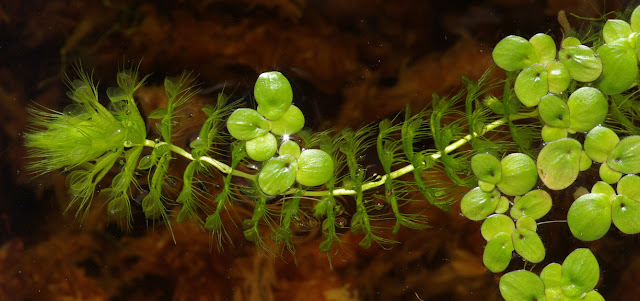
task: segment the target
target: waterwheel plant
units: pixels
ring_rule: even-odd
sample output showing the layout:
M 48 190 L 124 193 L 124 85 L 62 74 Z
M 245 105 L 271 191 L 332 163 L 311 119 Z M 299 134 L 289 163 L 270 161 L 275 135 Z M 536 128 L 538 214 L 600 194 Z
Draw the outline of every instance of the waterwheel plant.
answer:
M 580 248 L 567 255 L 562 264 L 550 263 L 540 270 L 527 265 L 541 263 L 546 259 L 547 247 L 537 232 L 542 220 L 554 207 L 553 192 L 574 186 L 582 171 L 598 169 L 599 179 L 586 194 L 577 197 L 568 210 L 566 222 L 571 233 L 581 241 L 595 241 L 609 233 L 612 224 L 624 234 L 640 234 L 640 135 L 637 84 L 640 49 L 640 7 L 631 12 L 629 22 L 616 19 L 606 21 L 600 32 L 588 37 L 590 45 L 571 35 L 558 42 L 543 32 L 528 39 L 510 35 L 499 42 L 492 52 L 496 65 L 506 71 L 506 78 L 498 84 L 489 80 L 490 70 L 476 82 L 463 78 L 466 90 L 445 99 L 434 94 L 431 107 L 417 113 L 405 112 L 404 116 L 356 129 L 315 132 L 305 128 L 305 116 L 297 106 L 290 83 L 282 73 L 273 71 L 260 74 L 254 87 L 255 108 L 245 107 L 220 93 L 215 104 L 201 109 L 207 116 L 196 139 L 184 148 L 174 144 L 176 120 L 198 90 L 189 74 L 163 81 L 168 105 L 143 117 L 133 96 L 146 80 L 135 70 L 123 70 L 117 74 L 117 86 L 106 89 L 109 105 L 103 105 L 91 75 L 78 68 L 78 79 L 68 80 L 70 104 L 61 113 L 36 105 L 30 109 L 33 123 L 25 138 L 31 160 L 29 167 L 34 176 L 63 169 L 72 198 L 68 208 L 83 218 L 96 199 L 97 184 L 110 177 L 109 187 L 101 189 L 98 198 L 105 203 L 108 214 L 128 225 L 132 218 L 132 206 L 139 206 L 148 220 L 163 220 L 170 229 L 173 211 L 177 222 L 190 222 L 211 232 L 220 249 L 230 240 L 221 218 L 239 203 L 252 208 L 253 215 L 242 223 L 245 238 L 265 248 L 264 239 L 270 239 L 294 253 L 296 238 L 293 222 L 311 216 L 321 221 L 323 240 L 318 247 L 331 258 L 346 228 L 361 237 L 360 246 L 368 249 L 374 242 L 386 248 L 395 243 L 393 236 L 403 227 L 414 229 L 429 228 L 424 212 L 433 206 L 446 211 L 459 200 L 461 214 L 479 224 L 483 238 L 487 241 L 483 256 L 485 267 L 495 273 L 502 273 L 510 266 L 515 253 L 525 261 L 522 269 L 502 274 L 498 285 L 505 300 L 604 300 L 595 288 L 601 275 L 597 259 L 588 248 Z M 182 188 L 172 199 L 168 183 L 175 181 L 167 171 L 178 158 L 189 161 L 181 175 Z M 381 174 L 374 173 L 362 160 L 370 150 L 376 153 Z M 214 193 L 203 187 L 211 174 L 223 177 L 221 188 Z M 157 120 L 158 136 L 153 138 L 147 130 L 149 120 Z M 131 200 L 133 193 L 145 191 L 139 205 Z M 503 93 L 491 96 L 490 91 L 501 85 Z M 469 188 L 460 195 L 456 186 Z M 434 147 L 422 147 L 430 140 Z M 446 174 L 445 180 L 432 174 Z

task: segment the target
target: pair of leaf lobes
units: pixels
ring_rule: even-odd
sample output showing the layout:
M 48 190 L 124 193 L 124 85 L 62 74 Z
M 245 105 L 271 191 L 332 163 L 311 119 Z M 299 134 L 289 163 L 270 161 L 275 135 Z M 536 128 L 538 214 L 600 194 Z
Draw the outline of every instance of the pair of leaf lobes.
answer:
M 598 79 L 602 71 L 602 62 L 593 50 L 583 45 L 563 42 L 563 48 L 557 53 L 555 43 L 550 36 L 541 33 L 535 35 L 529 40 L 513 35 L 504 38 L 497 44 L 492 53 L 495 63 L 500 67 L 508 71 L 521 71 L 518 75 L 514 84 L 514 90 L 518 98 L 525 106 L 532 107 L 538 105 L 541 98 L 549 93 L 562 93 L 569 87 L 571 78 L 581 82 L 590 82 Z M 558 53 L 558 60 L 555 59 Z
M 637 216 L 640 216 L 640 176 L 634 175 L 626 175 L 620 179 L 616 188 L 617 192 L 607 183 L 600 181 L 593 186 L 591 193 L 585 194 L 576 199 L 569 210 L 567 218 L 569 227 L 574 236 L 585 241 L 591 241 L 599 239 L 609 231 L 612 221 L 618 229 L 624 233 L 629 234 L 635 234 L 640 233 L 640 221 Z
M 252 159 L 258 161 L 267 161 L 263 166 L 258 176 L 258 183 L 263 192 L 270 195 L 275 195 L 285 192 L 296 182 L 305 186 L 317 186 L 326 183 L 333 174 L 334 167 L 332 157 L 322 150 L 314 149 L 308 149 L 301 151 L 299 145 L 293 141 L 284 138 L 279 148 L 276 136 L 287 137 L 296 133 L 304 127 L 304 116 L 300 109 L 292 104 L 293 93 L 289 82 L 281 73 L 273 71 L 263 73 L 258 77 L 254 89 L 254 95 L 258 105 L 257 110 L 246 108 L 238 109 L 231 114 L 227 122 L 227 128 L 232 136 L 239 140 L 245 140 L 247 155 Z M 280 156 L 274 157 L 278 152 Z
M 519 270 L 507 273 L 500 278 L 499 288 L 503 298 L 507 301 L 536 300 L 573 300 L 598 301 L 604 300 L 601 294 L 594 289 L 600 278 L 600 270 L 597 260 L 591 251 L 585 248 L 581 248 L 575 250 L 567 256 L 562 264 L 552 263 L 546 266 L 541 272 L 539 276 L 527 270 Z

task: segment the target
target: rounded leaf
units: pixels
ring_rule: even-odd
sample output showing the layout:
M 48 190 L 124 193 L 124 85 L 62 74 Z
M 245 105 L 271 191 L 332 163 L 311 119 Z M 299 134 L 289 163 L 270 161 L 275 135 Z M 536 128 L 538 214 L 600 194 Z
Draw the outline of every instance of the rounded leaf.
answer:
M 265 163 L 258 175 L 258 185 L 266 195 L 278 195 L 288 190 L 295 182 L 297 165 L 296 159 L 290 155 L 284 155 L 282 156 L 274 157 Z
M 494 184 L 480 180 L 478 180 L 478 187 L 484 191 L 486 192 L 490 192 L 494 190 L 495 188 L 495 184 Z
M 607 163 L 602 163 L 599 169 L 599 175 L 602 181 L 603 181 L 609 184 L 614 184 L 618 182 L 622 176 L 622 173 L 619 172 L 610 168 Z
M 277 135 L 292 135 L 298 132 L 304 127 L 305 121 L 304 115 L 300 109 L 294 105 L 290 105 L 283 115 L 279 119 L 271 121 L 271 132 Z
M 638 75 L 638 63 L 636 54 L 636 50 L 632 48 L 625 39 L 609 43 L 602 46 L 596 51 L 602 61 L 603 68 L 598 87 L 603 93 L 611 95 L 622 93 L 631 87 L 635 82 Z
M 508 71 L 517 71 L 528 67 L 538 62 L 538 58 L 532 44 L 527 40 L 521 37 L 513 35 L 509 35 L 500 41 L 493 50 L 492 55 L 495 62 L 498 66 Z
M 608 195 L 597 193 L 590 193 L 581 196 L 573 202 L 568 212 L 567 217 L 569 227 L 573 235 L 577 238 L 584 241 L 591 241 L 596 240 L 602 237 L 608 232 L 611 225 L 611 207 Z
M 514 90 L 518 98 L 525 106 L 530 107 L 536 106 L 540 100 L 540 98 L 548 93 L 547 69 L 541 64 L 535 64 L 519 72 L 514 85 Z
M 278 146 L 277 141 L 273 134 L 267 132 L 267 134 L 250 140 L 246 142 L 246 151 L 248 156 L 252 159 L 258 161 L 264 161 L 269 159 L 274 156 L 277 150 Z
M 279 155 L 283 155 L 288 154 L 293 156 L 296 158 L 298 158 L 301 152 L 301 148 L 300 147 L 295 141 L 290 140 L 286 140 L 281 144 L 278 151 Z
M 545 300 L 545 294 L 544 290 L 545 288 L 543 282 L 538 275 L 526 270 L 517 270 L 503 275 L 500 279 L 499 283 L 499 287 L 502 297 L 507 301 L 539 300 Z
M 537 233 L 531 230 L 525 229 L 516 229 L 511 234 L 513 241 L 514 248 L 517 253 L 526 260 L 533 263 L 537 263 L 542 261 L 545 256 L 545 249 L 543 244 L 540 238 Z
M 620 140 L 616 133 L 612 130 L 608 128 L 601 126 L 596 126 L 587 134 L 584 143 L 584 149 L 587 154 L 593 161 L 601 163 L 605 161 L 613 150 L 617 144 Z
M 591 87 L 582 87 L 573 92 L 569 97 L 567 103 L 569 107 L 571 128 L 577 132 L 588 132 L 596 126 L 604 122 L 605 119 L 608 112 L 608 103 L 604 95 L 598 89 Z
M 566 128 L 562 128 L 554 127 L 548 125 L 544 125 L 541 132 L 541 136 L 544 142 L 549 142 L 565 138 L 569 135 Z
M 298 171 L 296 177 L 297 182 L 305 186 L 316 186 L 324 184 L 333 176 L 334 170 L 334 162 L 330 155 L 324 151 L 319 149 L 307 149 L 302 151 L 298 159 Z
M 497 234 L 502 233 L 506 233 L 510 234 L 515 228 L 515 224 L 511 218 L 503 214 L 493 214 L 485 219 L 481 227 L 481 233 L 484 239 L 488 241 L 493 239 Z
M 477 221 L 482 220 L 494 212 L 497 206 L 500 196 L 497 191 L 487 192 L 482 191 L 478 186 L 468 192 L 461 200 L 460 207 L 463 215 L 469 219 Z
M 612 221 L 621 232 L 628 234 L 635 234 L 640 233 L 640 219 L 638 218 L 640 215 L 640 202 L 634 200 L 624 195 L 617 195 L 612 204 Z
M 474 155 L 471 160 L 471 166 L 474 173 L 476 177 L 480 180 L 493 184 L 498 184 L 501 180 L 502 176 L 501 171 L 501 165 L 499 160 L 494 156 L 490 154 L 484 153 Z
M 592 188 L 591 193 L 602 193 L 611 196 L 616 194 L 612 186 L 607 183 L 602 181 L 597 181 Z
M 636 32 L 640 32 L 640 6 L 637 6 L 633 11 L 631 15 L 630 22 L 631 27 L 632 31 Z
M 591 166 L 593 162 L 592 161 L 589 157 L 584 150 L 581 152 L 579 168 L 580 171 L 584 171 L 588 170 Z
M 561 273 L 562 277 L 561 284 L 563 293 L 569 297 L 576 297 L 591 291 L 597 283 L 600 277 L 600 273 L 598 261 L 590 250 L 585 248 L 575 249 L 571 254 L 569 254 L 562 264 Z
M 538 173 L 541 179 L 547 187 L 553 190 L 561 190 L 571 185 L 576 179 L 579 173 L 579 169 L 581 150 L 581 145 L 577 140 L 570 138 L 561 139 L 553 141 L 544 146 L 537 158 L 537 165 Z
M 283 116 L 283 115 L 292 103 L 293 95 L 292 89 L 290 84 L 286 77 L 279 72 L 275 71 L 261 73 L 254 86 L 254 96 L 260 108 L 260 113 L 270 120 L 276 120 Z
M 561 282 L 562 278 L 561 271 L 561 265 L 557 263 L 550 263 L 541 271 L 540 276 L 544 284 L 546 289 L 561 289 Z
M 229 117 L 227 121 L 227 128 L 229 132 L 235 139 L 242 140 L 250 140 L 266 134 L 270 130 L 268 121 L 255 110 L 246 108 L 242 108 L 234 111 Z
M 496 208 L 495 213 L 502 214 L 509 210 L 510 203 L 508 198 L 504 196 L 501 196 L 498 202 L 498 204 Z
M 564 48 L 572 46 L 578 46 L 582 44 L 582 43 L 578 38 L 574 37 L 566 37 L 561 43 L 561 47 Z
M 621 140 L 616 145 L 607 159 L 607 165 L 613 169 L 625 174 L 633 174 L 640 173 L 640 136 L 630 136 Z
M 537 181 L 538 177 L 537 176 L 535 162 L 527 155 L 520 153 L 512 153 L 501 160 L 502 172 L 502 180 L 498 185 L 498 187 L 503 194 L 512 196 L 521 195 L 531 190 Z
M 553 61 L 547 65 L 547 78 L 549 86 L 549 92 L 554 93 L 560 93 L 565 91 L 569 86 L 571 79 L 570 73 L 566 66 L 562 63 L 557 61 Z
M 515 219 L 519 219 L 524 216 L 528 216 L 536 220 L 541 218 L 548 213 L 551 208 L 552 204 L 552 200 L 550 195 L 546 191 L 537 189 L 529 192 L 520 198 L 516 200 L 510 212 L 511 217 Z
M 618 194 L 623 195 L 633 200 L 640 201 L 640 176 L 634 175 L 627 175 L 622 177 L 618 183 L 616 189 Z
M 559 51 L 559 59 L 567 68 L 572 78 L 580 82 L 588 82 L 595 81 L 600 75 L 602 71 L 602 63 L 600 59 L 592 49 L 583 45 L 579 45 L 575 46 L 571 46 L 563 48 Z
M 511 260 L 513 253 L 513 245 L 511 237 L 508 233 L 503 232 L 498 234 L 492 239 L 488 241 L 483 253 L 483 263 L 491 272 L 496 273 L 504 271 L 508 266 Z
M 551 62 L 555 59 L 556 55 L 556 46 L 555 42 L 552 37 L 546 34 L 542 33 L 538 33 L 529 39 L 529 41 L 533 47 L 539 59 L 539 63 L 545 65 Z
M 618 40 L 623 39 L 626 43 L 626 39 L 631 35 L 632 31 L 630 24 L 622 20 L 616 19 L 608 19 L 603 28 L 602 34 L 604 38 L 606 44 L 608 44 Z
M 537 227 L 537 224 L 534 219 L 529 216 L 523 216 L 516 221 L 516 228 L 519 229 L 525 229 L 533 231 L 536 231 Z
M 570 113 L 569 108 L 566 102 L 559 97 L 555 95 L 546 95 L 540 99 L 538 106 L 539 114 L 542 120 L 547 124 L 554 127 L 563 128 L 568 128 L 570 125 Z

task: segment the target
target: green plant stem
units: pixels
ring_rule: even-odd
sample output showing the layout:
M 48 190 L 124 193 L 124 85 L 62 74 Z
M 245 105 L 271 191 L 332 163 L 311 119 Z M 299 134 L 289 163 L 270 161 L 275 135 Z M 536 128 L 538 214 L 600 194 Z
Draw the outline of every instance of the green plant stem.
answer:
M 156 142 L 148 139 L 144 141 L 144 146 L 150 147 L 154 148 L 163 145 L 168 145 L 170 150 L 175 153 L 180 155 L 192 161 L 196 159 L 200 161 L 205 162 L 213 166 L 217 169 L 224 173 L 245 178 L 251 180 L 255 180 L 256 176 L 255 174 L 249 174 L 232 168 L 226 164 L 210 157 L 206 156 L 202 156 L 198 158 L 194 158 L 190 153 L 183 149 L 179 147 L 169 143 L 163 142 Z
M 183 149 L 170 143 L 162 142 L 157 142 L 150 140 L 145 140 L 144 146 L 155 148 L 162 145 L 168 145 L 171 151 L 190 160 L 197 160 L 208 163 L 225 174 L 230 174 L 252 180 L 256 180 L 256 174 L 249 174 L 232 168 L 226 164 L 210 157 L 206 156 L 195 158 L 190 153 Z M 481 132 L 477 133 L 469 134 L 446 147 L 444 152 L 447 154 L 459 148 L 467 143 L 474 137 L 481 136 L 495 129 L 500 126 L 505 125 L 508 121 L 512 121 L 535 117 L 539 116 L 537 110 L 528 112 L 511 115 L 508 120 L 505 116 L 485 126 Z M 392 172 L 379 177 L 377 180 L 364 183 L 360 189 L 364 191 L 378 187 L 384 184 L 387 178 L 394 179 L 413 171 L 416 167 L 411 164 L 407 165 Z M 338 188 L 333 190 L 313 191 L 306 191 L 301 195 L 306 196 L 347 195 L 353 195 L 357 193 L 354 189 Z M 442 154 L 438 152 L 431 155 L 430 157 L 435 160 L 439 159 Z M 283 193 L 286 194 L 293 194 L 299 192 L 299 189 L 295 188 Z

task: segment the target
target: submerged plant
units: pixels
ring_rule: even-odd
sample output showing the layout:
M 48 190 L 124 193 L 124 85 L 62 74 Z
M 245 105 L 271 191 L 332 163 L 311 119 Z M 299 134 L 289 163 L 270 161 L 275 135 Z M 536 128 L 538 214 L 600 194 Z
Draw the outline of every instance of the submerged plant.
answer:
M 85 215 L 93 200 L 97 184 L 108 175 L 113 177 L 109 187 L 100 191 L 109 214 L 129 225 L 132 217 L 132 197 L 136 191 L 145 191 L 140 205 L 147 219 L 169 221 L 171 208 L 178 207 L 176 221 L 188 221 L 210 230 L 220 249 L 230 237 L 221 218 L 239 201 L 252 207 L 253 215 L 242 223 L 245 238 L 263 247 L 268 238 L 294 252 L 297 235 L 294 224 L 303 219 L 319 219 L 324 239 L 318 247 L 331 258 L 340 243 L 340 234 L 345 228 L 362 237 L 359 245 L 366 249 L 374 243 L 386 248 L 395 242 L 391 236 L 404 227 L 414 229 L 429 228 L 424 212 L 431 205 L 447 211 L 458 200 L 463 216 L 481 222 L 481 232 L 487 243 L 483 257 L 484 265 L 495 274 L 507 270 L 514 252 L 531 264 L 543 262 L 547 251 L 537 231 L 543 217 L 553 209 L 552 190 L 564 190 L 575 183 L 580 173 L 599 164 L 600 181 L 573 202 L 567 216 L 567 225 L 576 238 L 588 242 L 605 236 L 612 223 L 623 233 L 640 234 L 640 135 L 637 96 L 638 61 L 640 57 L 640 7 L 632 12 L 630 23 L 620 20 L 608 20 L 593 42 L 594 50 L 575 37 L 566 37 L 558 50 L 552 37 L 541 33 L 528 39 L 509 35 L 497 44 L 492 54 L 497 66 L 507 71 L 501 95 L 489 95 L 487 91 L 499 84 L 489 82 L 489 70 L 477 83 L 464 78 L 465 90 L 447 99 L 434 95 L 431 107 L 413 115 L 407 108 L 403 118 L 387 120 L 355 130 L 312 132 L 305 128 L 305 115 L 294 103 L 295 98 L 287 78 L 277 71 L 260 74 L 253 89 L 257 108 L 244 108 L 220 94 L 215 105 L 206 106 L 201 110 L 208 115 L 196 139 L 185 149 L 174 144 L 176 120 L 197 90 L 188 74 L 164 82 L 168 106 L 154 111 L 146 118 L 158 120 L 159 136 L 149 139 L 145 123 L 132 95 L 145 83 L 135 71 L 120 71 L 117 76 L 118 86 L 106 89 L 110 104 L 107 109 L 99 102 L 98 91 L 90 75 L 78 69 L 79 80 L 68 81 L 72 103 L 62 113 L 37 106 L 30 109 L 34 122 L 25 139 L 32 162 L 28 167 L 35 176 L 63 168 L 72 198 L 68 208 L 78 207 L 76 215 Z M 503 274 L 499 289 L 506 300 L 559 300 L 568 299 L 603 300 L 595 289 L 599 276 L 598 262 L 589 249 L 579 249 L 568 255 L 562 264 L 548 264 L 539 275 L 524 269 Z M 182 174 L 182 189 L 171 199 L 169 167 L 178 156 L 189 161 Z M 362 161 L 368 152 L 375 152 L 382 174 L 376 174 Z M 213 174 L 221 175 L 221 189 L 215 194 L 202 187 Z M 464 196 L 456 192 L 459 186 L 471 188 Z M 147 177 L 145 188 L 139 184 L 140 177 Z M 432 141 L 433 148 L 424 148 L 424 141 Z

